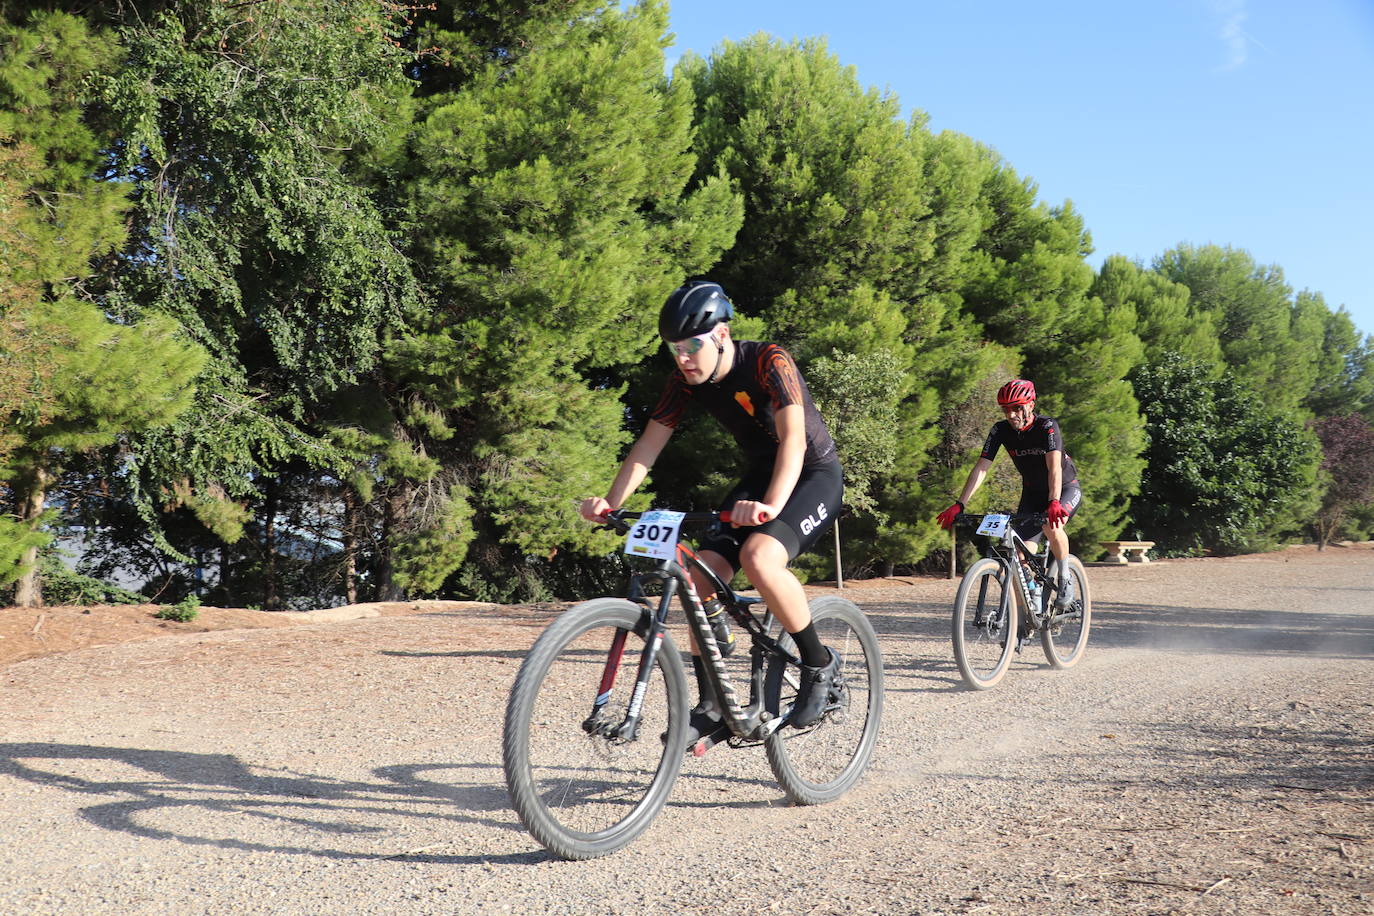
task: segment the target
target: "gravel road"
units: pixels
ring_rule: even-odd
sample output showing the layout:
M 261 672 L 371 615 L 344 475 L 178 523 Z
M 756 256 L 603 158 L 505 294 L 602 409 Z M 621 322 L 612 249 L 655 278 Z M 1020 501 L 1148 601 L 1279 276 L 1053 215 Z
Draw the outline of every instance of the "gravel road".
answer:
M 963 690 L 949 650 L 948 620 L 954 582 L 916 579 L 845 590 L 870 614 L 887 654 L 887 707 L 874 766 L 856 790 L 828 807 L 788 807 L 760 750 L 720 747 L 687 762 L 668 807 L 647 833 L 620 854 L 580 864 L 552 860 L 522 829 L 509 807 L 499 763 L 504 700 L 523 653 L 555 611 L 550 608 L 467 609 L 286 628 L 179 635 L 28 660 L 0 668 L 0 912 L 8 914 L 762 914 L 1374 914 L 1374 549 L 1363 547 L 1088 569 L 1094 589 L 1094 628 L 1086 659 L 1072 671 L 1052 672 L 1037 646 L 1028 647 L 996 690 Z

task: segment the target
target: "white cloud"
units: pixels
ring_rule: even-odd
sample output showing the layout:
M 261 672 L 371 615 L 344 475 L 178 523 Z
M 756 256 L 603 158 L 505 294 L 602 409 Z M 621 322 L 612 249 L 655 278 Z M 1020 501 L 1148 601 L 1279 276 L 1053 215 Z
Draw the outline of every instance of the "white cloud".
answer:
M 1247 17 L 1246 0 L 1212 0 L 1212 10 L 1220 19 L 1219 37 L 1223 43 L 1226 53 L 1226 60 L 1218 69 L 1225 71 L 1238 69 L 1246 63 L 1251 40 L 1242 26 Z

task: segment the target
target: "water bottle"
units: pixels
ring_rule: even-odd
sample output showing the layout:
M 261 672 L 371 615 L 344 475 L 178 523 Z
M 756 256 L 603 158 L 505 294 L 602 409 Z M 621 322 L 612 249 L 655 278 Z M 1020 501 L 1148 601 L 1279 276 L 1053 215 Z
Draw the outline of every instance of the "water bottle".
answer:
M 722 603 L 714 595 L 705 601 L 704 606 L 708 620 L 722 656 L 728 656 L 735 650 L 735 638 L 730 628 L 728 617 Z
M 1041 588 L 1039 583 L 1033 576 L 1028 566 L 1022 565 L 1022 571 L 1028 594 L 1031 612 L 1039 612 L 1041 603 Z

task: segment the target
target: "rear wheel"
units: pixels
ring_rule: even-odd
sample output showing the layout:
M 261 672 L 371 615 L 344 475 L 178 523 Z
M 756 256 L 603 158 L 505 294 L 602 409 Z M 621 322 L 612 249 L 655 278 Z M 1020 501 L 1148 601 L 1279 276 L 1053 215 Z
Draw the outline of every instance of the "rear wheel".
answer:
M 768 737 L 765 747 L 770 766 L 790 801 L 801 806 L 830 802 L 849 790 L 861 777 L 871 759 L 881 720 L 884 683 L 881 653 L 874 630 L 862 611 L 849 600 L 827 596 L 810 602 L 812 619 L 822 643 L 841 657 L 840 675 L 831 691 L 831 703 L 818 722 L 800 730 L 784 724 Z M 782 682 L 779 708 L 784 714 L 794 700 L 798 681 L 796 667 L 789 665 Z M 792 639 L 784 634 L 779 642 L 792 651 Z
M 993 558 L 982 558 L 972 565 L 963 577 L 957 592 L 952 624 L 953 649 L 956 662 L 966 685 L 976 690 L 990 689 L 1002 679 L 1009 667 L 1017 640 L 1017 606 L 1013 591 L 1015 587 L 1008 579 L 1005 564 Z
M 1041 631 L 1042 647 L 1049 662 L 1055 669 L 1065 669 L 1073 666 L 1081 659 L 1088 640 L 1091 622 L 1091 604 L 1089 588 L 1085 570 L 1078 558 L 1070 555 L 1067 562 L 1067 574 L 1073 578 L 1074 588 L 1074 599 L 1067 611 L 1060 611 L 1055 607 L 1052 599 L 1048 602 L 1047 613 L 1051 615 L 1049 622 Z M 1050 582 L 1057 582 L 1057 565 L 1051 564 Z
M 687 723 L 687 686 L 683 665 L 672 639 L 665 633 L 643 701 L 637 734 L 628 738 L 617 735 L 632 693 L 648 622 L 640 606 L 622 599 L 602 597 L 566 610 L 536 641 L 517 674 L 507 708 L 503 739 L 504 771 L 513 806 L 529 832 L 550 851 L 565 859 L 587 859 L 619 850 L 645 830 L 666 803 L 682 763 Z M 608 666 L 616 675 L 607 702 L 593 716 L 593 702 L 598 698 Z

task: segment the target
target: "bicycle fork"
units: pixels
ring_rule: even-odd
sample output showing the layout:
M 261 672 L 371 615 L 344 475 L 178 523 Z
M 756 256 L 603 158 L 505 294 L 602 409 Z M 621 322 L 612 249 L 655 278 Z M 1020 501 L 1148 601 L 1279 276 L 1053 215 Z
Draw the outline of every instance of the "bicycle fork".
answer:
M 624 719 L 617 723 L 607 720 L 605 710 L 615 689 L 615 683 L 623 658 L 629 631 L 618 629 L 608 653 L 591 714 L 581 725 L 586 733 L 626 742 L 637 740 L 645 695 L 667 629 L 666 620 L 670 583 L 657 614 L 650 614 L 642 595 L 631 595 L 631 599 L 644 606 L 648 623 L 644 647 L 641 651 L 634 686 Z

